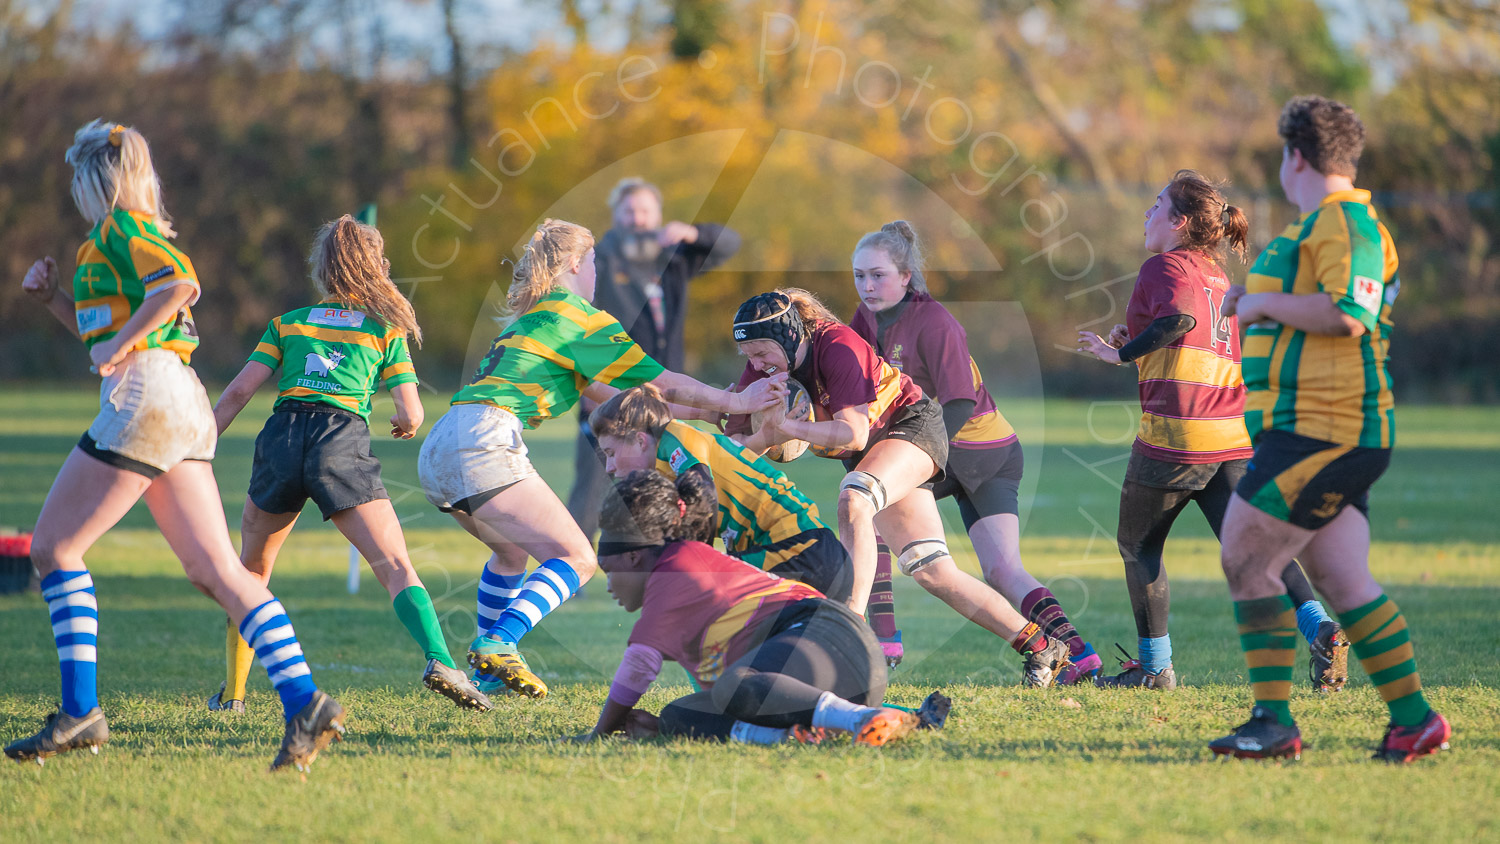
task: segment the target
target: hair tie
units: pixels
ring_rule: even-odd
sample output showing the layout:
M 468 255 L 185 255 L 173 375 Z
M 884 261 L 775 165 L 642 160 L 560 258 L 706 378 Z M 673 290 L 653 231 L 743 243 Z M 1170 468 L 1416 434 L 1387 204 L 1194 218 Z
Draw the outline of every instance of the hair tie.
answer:
M 677 502 L 679 513 L 679 519 L 684 518 L 686 513 L 686 502 L 680 497 Z
M 117 148 L 121 147 L 124 133 L 126 128 L 120 124 L 116 124 L 109 130 L 108 140 L 111 145 Z

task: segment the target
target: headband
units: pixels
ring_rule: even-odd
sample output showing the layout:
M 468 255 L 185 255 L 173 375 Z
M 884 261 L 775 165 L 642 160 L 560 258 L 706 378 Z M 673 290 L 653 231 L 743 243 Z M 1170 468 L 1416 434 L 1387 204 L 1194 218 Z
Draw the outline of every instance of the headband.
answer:
M 617 538 L 601 535 L 597 552 L 598 557 L 604 557 L 620 555 L 643 549 L 664 547 L 665 542 L 661 541 L 653 542 L 646 542 L 636 539 L 621 537 Z

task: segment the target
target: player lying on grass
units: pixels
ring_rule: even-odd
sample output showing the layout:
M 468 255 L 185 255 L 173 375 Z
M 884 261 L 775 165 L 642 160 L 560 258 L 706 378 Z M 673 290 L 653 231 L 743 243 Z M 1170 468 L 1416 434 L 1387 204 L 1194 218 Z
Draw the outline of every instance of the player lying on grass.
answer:
M 710 479 L 718 501 L 717 535 L 730 555 L 784 578 L 801 581 L 834 600 L 847 601 L 852 587 L 852 568 L 837 535 L 820 520 L 817 505 L 803 495 L 772 461 L 719 434 L 702 431 L 672 417 L 672 409 L 654 386 L 646 385 L 620 393 L 593 410 L 588 422 L 606 459 L 606 472 L 617 479 L 636 471 L 653 469 L 672 481 L 689 472 L 702 473 Z
M 435 424 L 420 450 L 419 477 L 427 498 L 493 551 L 480 581 L 480 606 L 495 612 L 495 623 L 470 646 L 469 661 L 480 673 L 481 691 L 504 687 L 536 698 L 546 695 L 546 685 L 529 670 L 517 647 L 523 636 L 592 576 L 597 565 L 593 548 L 556 495 L 534 470 L 520 432 L 568 411 L 587 388 L 595 400 L 606 400 L 617 390 L 652 382 L 675 404 L 706 410 L 716 419 L 724 412 L 750 413 L 785 401 L 785 386 L 779 379 L 751 392 L 737 393 L 711 388 L 687 376 L 667 371 L 645 354 L 612 317 L 591 305 L 595 284 L 593 237 L 587 229 L 568 222 L 548 220 L 539 227 L 516 264 L 506 303 L 512 318 L 484 358 L 469 385 L 455 393 L 449 411 Z M 527 556 L 543 561 L 528 577 L 525 570 Z
M 412 439 L 424 418 L 406 338 L 420 344 L 422 335 L 411 306 L 391 281 L 379 231 L 345 216 L 320 228 L 308 262 L 320 303 L 273 318 L 247 364 L 224 392 L 214 409 L 219 434 L 224 432 L 262 384 L 280 368 L 275 410 L 256 440 L 254 463 L 242 519 L 242 563 L 264 583 L 268 582 L 278 554 L 309 497 L 360 552 L 390 596 L 397 616 L 427 659 L 423 683 L 463 707 L 487 710 L 491 704 L 451 659 L 431 598 L 412 565 L 400 524 L 381 478 L 379 461 L 371 454 L 368 424 L 372 398 L 383 380 L 395 400 L 391 436 Z M 226 684 L 209 700 L 209 709 L 243 712 L 251 653 L 232 623 L 227 632 Z
M 1121 491 L 1117 536 L 1138 635 L 1138 658 L 1126 661 L 1120 674 L 1098 678 L 1101 688 L 1140 687 L 1169 691 L 1177 686 L 1168 627 L 1170 591 L 1163 560 L 1165 541 L 1178 515 L 1194 501 L 1217 537 L 1232 493 L 1245 474 L 1252 451 L 1243 421 L 1244 399 L 1238 321 L 1221 311 L 1230 286 L 1224 265 L 1226 248 L 1243 260 L 1249 228 L 1243 211 L 1227 203 L 1220 189 L 1194 170 L 1182 170 L 1163 188 L 1145 215 L 1145 248 L 1155 254 L 1142 265 L 1127 310 L 1127 325 L 1117 325 L 1107 340 L 1091 332 L 1079 332 L 1079 342 L 1087 352 L 1110 364 L 1136 363 L 1143 415 Z M 1310 675 L 1315 688 L 1338 690 L 1347 679 L 1347 641 L 1319 602 L 1299 564 L 1289 561 L 1279 576 L 1297 606 L 1297 622 L 1311 649 Z
M 827 731 L 852 734 L 856 743 L 879 746 L 908 734 L 922 723 L 915 713 L 882 706 L 888 674 L 877 640 L 859 615 L 804 584 L 783 579 L 710 547 L 719 518 L 712 484 L 699 472 L 684 473 L 674 482 L 649 469 L 627 475 L 606 498 L 601 517 L 600 564 L 607 573 L 609 591 L 628 612 L 640 612 L 596 726 L 586 738 L 627 731 L 634 737 L 659 735 L 766 743 L 822 740 Z M 675 661 L 691 673 L 701 690 L 671 702 L 656 720 L 633 708 L 658 675 L 665 659 Z
M 970 354 L 964 329 L 948 310 L 928 294 L 918 236 L 907 221 L 896 221 L 860 238 L 852 257 L 854 285 L 861 302 L 849 326 L 892 366 L 900 370 L 940 406 L 949 448 L 944 480 L 925 486 L 935 500 L 954 498 L 987 582 L 1050 638 L 1059 638 L 1068 646 L 1070 662 L 1057 681 L 1066 684 L 1099 672 L 1101 659 L 1073 626 L 1054 595 L 1024 568 L 1020 553 L 1018 493 L 1024 459 L 1016 433 L 995 405 Z M 872 595 L 871 623 L 884 640 L 897 636 L 890 586 L 891 562 L 888 551 L 877 560 L 877 580 L 885 585 L 880 602 Z M 877 612 L 877 603 L 890 610 Z
M 1255 698 L 1250 720 L 1209 745 L 1214 753 L 1255 758 L 1299 755 L 1302 738 L 1288 708 L 1297 618 L 1279 573 L 1296 556 L 1339 618 L 1356 655 L 1389 709 L 1390 722 L 1374 758 L 1404 763 L 1447 747 L 1452 727 L 1424 699 L 1405 618 L 1373 578 L 1369 566 L 1369 489 L 1388 467 L 1394 439 L 1394 404 L 1387 364 L 1392 310 L 1399 287 L 1395 244 L 1370 205 L 1370 193 L 1352 186 L 1366 132 L 1358 116 L 1346 105 L 1319 97 L 1297 97 L 1286 103 L 1277 126 L 1284 145 L 1279 177 L 1285 194 L 1303 214 L 1270 243 L 1251 268 L 1244 288 L 1230 292 L 1223 309 L 1247 327 L 1245 342 L 1246 422 L 1256 449 L 1249 469 L 1237 486 L 1224 519 L 1222 558 Z
M 949 445 L 940 407 L 906 376 L 881 359 L 859 335 L 836 319 L 810 292 L 793 288 L 757 295 L 741 305 L 734 319 L 733 338 L 748 362 L 737 387 L 747 390 L 766 378 L 788 373 L 810 392 L 814 420 L 790 419 L 780 403 L 765 413 L 762 427 L 752 434 L 748 417 L 732 417 L 726 430 L 757 453 L 794 439 L 807 442 L 815 453 L 841 460 L 849 472 L 841 482 L 838 501 L 839 536 L 854 562 L 855 586 L 848 605 L 857 613 L 864 613 L 874 579 L 877 529 L 900 553 L 897 567 L 964 617 L 1006 640 L 1024 659 L 1023 684 L 1049 687 L 1069 663 L 1067 643 L 1046 635 L 1039 624 L 1027 621 L 994 589 L 958 568 L 951 556 L 930 484 L 943 480 Z
M 22 288 L 88 345 L 94 371 L 102 377 L 100 413 L 65 461 L 47 497 L 34 531 L 31 558 L 40 575 L 60 661 L 63 704 L 38 733 L 5 746 L 5 755 L 18 760 L 35 760 L 87 746 L 96 752 L 110 734 L 97 697 L 97 641 L 99 618 L 93 582 L 83 556 L 142 497 L 191 582 L 222 606 L 261 661 L 282 701 L 286 723 L 282 745 L 270 767 L 307 767 L 327 744 L 342 735 L 343 708 L 313 684 L 311 672 L 281 603 L 237 561 L 211 465 L 218 437 L 208 396 L 188 362 L 199 341 L 189 306 L 197 301 L 201 289 L 190 260 L 166 240 L 175 235 L 162 204 L 160 185 L 145 137 L 128 127 L 95 121 L 79 129 L 65 159 L 73 166 L 72 195 L 79 212 L 94 225 L 78 253 L 72 291 L 60 290 L 57 264 L 50 256 L 32 265 Z

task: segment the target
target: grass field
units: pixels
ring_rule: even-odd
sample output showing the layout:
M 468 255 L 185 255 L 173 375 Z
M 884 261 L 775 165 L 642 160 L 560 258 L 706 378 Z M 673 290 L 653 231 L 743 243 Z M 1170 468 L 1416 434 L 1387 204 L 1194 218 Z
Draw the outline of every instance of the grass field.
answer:
M 956 701 L 948 728 L 878 752 L 840 746 L 755 748 L 687 743 L 578 745 L 562 740 L 591 727 L 631 622 L 596 582 L 527 638 L 528 655 L 554 690 L 542 703 L 505 698 L 490 714 L 463 713 L 419 686 L 422 664 L 372 576 L 353 597 L 343 588 L 348 546 L 311 510 L 285 549 L 272 586 L 291 614 L 319 682 L 349 708 L 349 736 L 320 759 L 307 780 L 263 772 L 282 736 L 279 708 L 262 671 L 252 674 L 248 716 L 220 718 L 202 706 L 222 678 L 223 614 L 189 586 L 140 505 L 89 557 L 100 595 L 100 691 L 113 739 L 99 757 L 72 753 L 39 766 L 0 765 L 0 839 L 390 840 L 470 837 L 474 840 L 885 840 L 1112 839 L 1487 840 L 1500 833 L 1500 690 L 1496 680 L 1500 594 L 1500 428 L 1491 409 L 1401 408 L 1395 462 L 1373 494 L 1374 570 L 1408 615 L 1428 696 L 1455 724 L 1454 751 L 1402 769 L 1367 760 L 1384 727 L 1385 709 L 1358 669 L 1346 693 L 1321 698 L 1306 690 L 1304 644 L 1293 702 L 1308 746 L 1300 763 L 1213 763 L 1203 744 L 1244 719 L 1250 699 L 1214 541 L 1197 514 L 1187 513 L 1169 545 L 1175 663 L 1187 686 L 1171 694 L 1019 689 L 1015 654 L 907 582 L 898 584 L 898 613 L 909 657 L 893 674 L 890 700 L 911 704 L 940 687 Z M 1028 447 L 1024 551 L 1031 571 L 1050 583 L 1085 636 L 1103 652 L 1135 640 L 1112 530 L 1134 415 L 1113 402 L 1006 405 Z M 97 406 L 90 392 L 9 387 L 0 389 L 0 526 L 30 527 L 56 470 Z M 485 553 L 414 489 L 417 443 L 376 444 L 419 570 L 436 600 L 456 653 L 472 636 L 474 584 Z M 57 663 L 38 595 L 0 596 L 0 738 L 31 734 L 57 699 Z M 270 403 L 262 395 L 222 441 L 216 467 L 231 525 L 237 525 L 254 437 Z M 529 438 L 535 462 L 558 490 L 570 482 L 571 426 L 559 421 Z M 825 502 L 840 473 L 834 463 L 806 458 L 791 467 L 799 484 Z M 654 709 L 687 690 L 685 675 L 673 668 L 643 704 Z M 953 546 L 967 552 L 955 511 L 946 510 Z

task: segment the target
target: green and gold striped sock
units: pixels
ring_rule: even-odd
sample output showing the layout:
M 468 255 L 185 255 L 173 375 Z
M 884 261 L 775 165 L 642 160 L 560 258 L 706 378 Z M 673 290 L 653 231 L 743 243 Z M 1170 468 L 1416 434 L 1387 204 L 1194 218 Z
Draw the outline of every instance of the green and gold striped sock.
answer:
M 1405 620 L 1395 602 L 1383 594 L 1376 600 L 1348 612 L 1339 614 L 1339 620 L 1362 667 L 1390 710 L 1391 721 L 1400 726 L 1415 726 L 1423 722 L 1432 710 L 1421 691 L 1421 685 Z
M 1289 703 L 1298 632 L 1294 607 L 1286 594 L 1272 597 L 1233 602 L 1241 646 L 1245 653 L 1255 704 L 1274 713 L 1283 725 L 1294 726 Z

